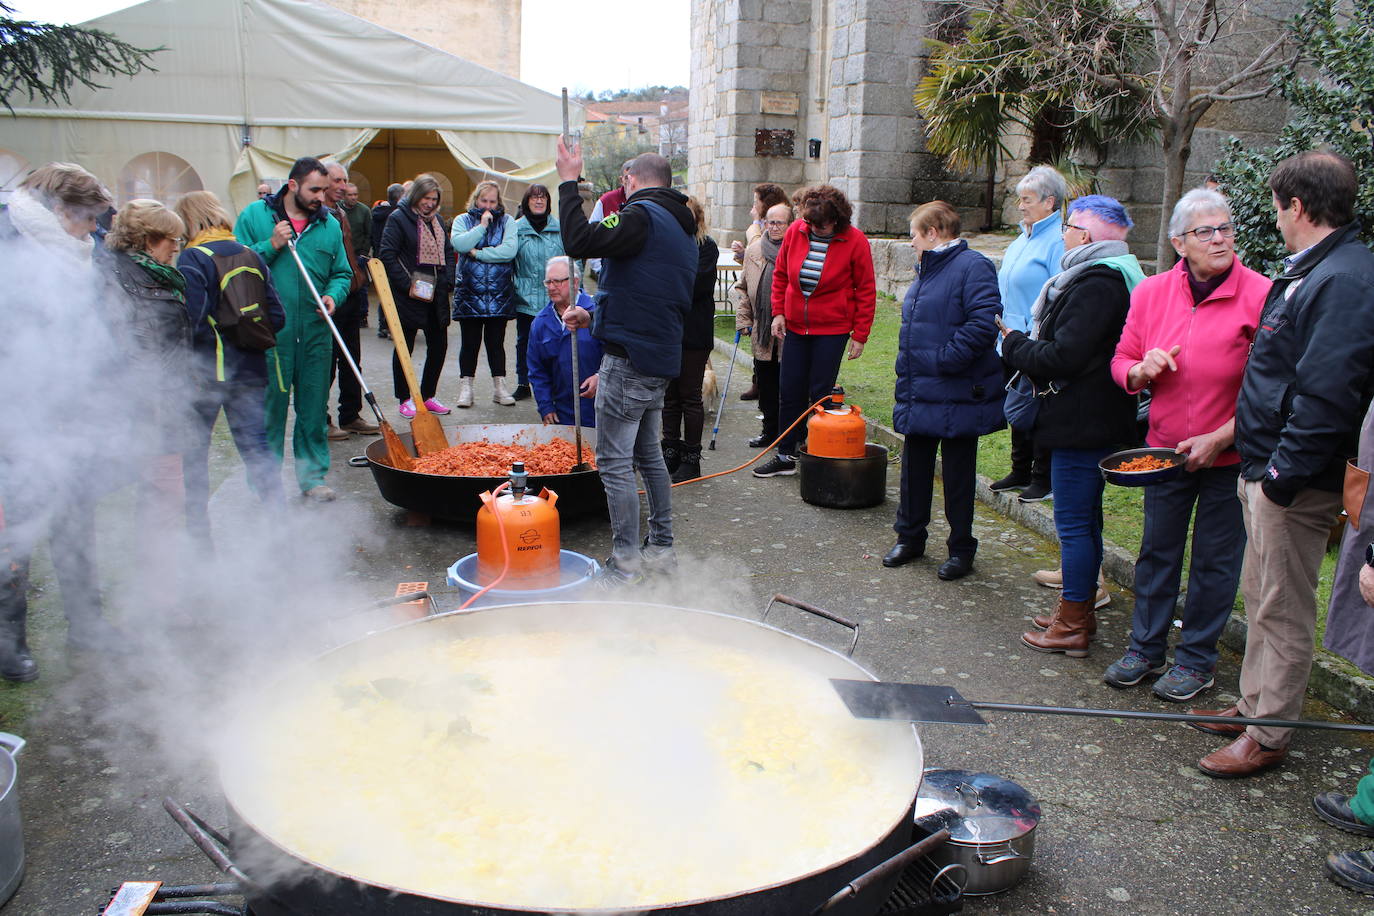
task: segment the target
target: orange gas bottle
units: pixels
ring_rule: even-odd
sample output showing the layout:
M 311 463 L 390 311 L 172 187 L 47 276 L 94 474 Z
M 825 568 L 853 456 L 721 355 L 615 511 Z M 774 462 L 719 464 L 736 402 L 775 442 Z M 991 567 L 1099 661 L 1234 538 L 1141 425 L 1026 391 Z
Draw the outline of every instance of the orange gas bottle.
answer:
M 844 403 L 844 388 L 834 387 L 827 401 L 816 406 L 807 424 L 808 432 L 806 450 L 810 456 L 832 458 L 864 458 L 866 453 L 866 424 L 859 406 Z
M 503 537 L 508 546 L 509 568 L 499 587 L 504 590 L 532 590 L 556 587 L 560 579 L 560 527 L 556 508 L 557 494 L 545 488 L 538 496 L 527 492 L 527 475 L 523 462 L 515 462 L 512 468 L 509 490 L 497 497 L 490 492 L 481 494 L 483 505 L 476 515 L 477 541 L 477 583 L 487 585 L 498 577 L 506 561 L 502 546 Z

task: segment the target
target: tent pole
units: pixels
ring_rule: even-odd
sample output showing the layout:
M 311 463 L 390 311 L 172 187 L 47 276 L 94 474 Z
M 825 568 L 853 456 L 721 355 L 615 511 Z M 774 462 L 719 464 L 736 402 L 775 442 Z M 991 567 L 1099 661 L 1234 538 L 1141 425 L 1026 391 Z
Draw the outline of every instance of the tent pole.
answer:
M 396 142 L 395 138 L 396 134 L 395 129 L 388 129 L 388 184 L 396 183 Z

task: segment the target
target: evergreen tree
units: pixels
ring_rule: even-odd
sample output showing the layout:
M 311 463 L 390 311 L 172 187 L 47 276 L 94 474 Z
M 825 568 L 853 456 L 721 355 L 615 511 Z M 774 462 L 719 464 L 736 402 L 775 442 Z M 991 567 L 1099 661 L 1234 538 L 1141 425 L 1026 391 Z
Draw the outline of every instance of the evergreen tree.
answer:
M 1310 0 L 1293 28 L 1293 35 L 1311 69 L 1287 73 L 1275 81 L 1281 94 L 1290 104 L 1289 121 L 1272 147 L 1246 150 L 1234 137 L 1215 174 L 1232 205 L 1237 232 L 1236 248 L 1247 265 L 1262 272 L 1276 273 L 1282 258 L 1288 254 L 1276 225 L 1268 179 L 1276 164 L 1291 155 L 1326 146 L 1353 160 L 1360 182 L 1355 211 L 1362 224 L 1364 242 L 1374 244 L 1374 45 L 1368 37 L 1374 32 L 1374 0 Z
M 0 1 L 0 103 L 13 113 L 13 99 L 20 94 L 49 103 L 70 103 L 70 91 L 79 84 L 91 89 L 107 88 L 96 81 L 100 76 L 116 75 L 133 76 L 145 70 L 156 71 L 148 62 L 153 54 L 164 49 L 141 49 L 103 31 L 68 25 L 54 25 L 16 19 L 12 7 Z

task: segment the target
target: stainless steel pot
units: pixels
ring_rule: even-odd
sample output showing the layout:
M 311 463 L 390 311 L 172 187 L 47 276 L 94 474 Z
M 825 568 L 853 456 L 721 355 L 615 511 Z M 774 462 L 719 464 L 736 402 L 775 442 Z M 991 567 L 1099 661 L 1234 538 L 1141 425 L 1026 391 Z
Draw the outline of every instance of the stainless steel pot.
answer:
M 874 679 L 872 674 L 844 655 L 762 623 L 729 615 L 660 605 L 620 603 L 550 603 L 496 607 L 433 617 L 373 635 L 321 657 L 296 675 L 317 679 L 399 646 L 443 644 L 481 635 L 593 629 L 620 637 L 633 633 L 656 635 L 684 632 L 756 654 L 803 663 L 817 678 L 852 677 Z M 551 912 L 492 901 L 464 900 L 427 893 L 424 889 L 391 887 L 342 873 L 296 853 L 246 813 L 242 776 L 229 768 L 220 771 L 229 811 L 234 857 L 249 879 L 245 882 L 255 913 L 350 914 L 357 916 L 506 916 Z M 875 831 L 867 848 L 787 881 L 762 887 L 741 887 L 734 893 L 647 907 L 643 912 L 681 916 L 794 916 L 821 910 L 841 916 L 872 916 L 892 886 L 877 887 L 867 900 L 831 906 L 852 893 L 845 889 L 880 863 L 901 864 L 899 853 L 911 844 L 911 810 L 919 780 L 912 780 L 907 798 L 886 829 Z M 895 759 L 914 759 L 920 773 L 921 745 L 913 726 L 895 729 L 882 746 Z M 785 601 L 851 627 L 849 622 L 790 599 Z M 244 746 L 257 747 L 250 729 Z M 562 910 L 558 913 L 591 914 L 592 910 Z M 256 752 L 271 756 L 271 746 Z M 891 882 L 900 873 L 889 870 Z M 252 725 L 251 709 L 244 720 Z
M 18 788 L 16 756 L 22 751 L 26 743 L 22 738 L 12 734 L 0 732 L 0 747 L 4 748 L 0 756 L 0 906 L 4 905 L 15 893 L 22 880 L 25 867 L 24 847 Z
M 1026 876 L 1033 858 L 1036 831 L 1041 815 L 1040 806 L 1026 790 L 1016 783 L 990 774 L 952 769 L 930 769 L 925 771 L 916 806 L 917 819 L 936 814 L 950 832 L 950 839 L 931 854 L 932 861 L 944 865 L 961 865 L 967 872 L 964 895 L 988 895 L 1008 890 Z

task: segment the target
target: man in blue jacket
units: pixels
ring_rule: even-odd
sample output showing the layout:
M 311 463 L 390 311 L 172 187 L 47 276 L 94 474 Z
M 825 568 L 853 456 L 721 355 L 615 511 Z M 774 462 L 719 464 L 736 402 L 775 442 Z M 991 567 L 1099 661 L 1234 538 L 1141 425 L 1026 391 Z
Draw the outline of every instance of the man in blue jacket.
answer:
M 640 580 L 645 560 L 658 569 L 673 565 L 670 481 L 660 445 L 663 399 L 668 382 L 680 373 L 683 320 L 690 308 L 697 267 L 696 221 L 686 205 L 686 197 L 671 188 L 671 167 L 665 158 L 653 153 L 642 154 L 630 162 L 625 183 L 628 199 L 621 211 L 591 225 L 583 212 L 577 183 L 583 162 L 579 145 L 569 150 L 560 137 L 557 160 L 561 230 L 565 253 L 574 258 L 602 258 L 602 268 L 594 317 L 574 304 L 565 311 L 564 322 L 571 330 L 589 326 L 603 347 L 596 401 L 598 428 L 596 456 L 609 507 L 614 551 L 606 563 L 602 582 L 612 586 Z M 642 546 L 639 539 L 640 505 L 634 471 L 642 477 L 649 507 L 649 533 Z
M 577 330 L 579 351 L 577 391 L 572 382 L 572 333 L 563 322 L 563 315 L 571 303 L 591 314 L 595 309 L 592 298 L 579 288 L 578 279 L 569 257 L 560 255 L 549 259 L 546 266 L 544 284 L 548 299 L 546 306 L 533 320 L 529 333 L 528 354 L 529 379 L 543 424 L 573 425 L 575 421 L 573 397 L 581 397 L 580 417 L 582 426 L 595 428 L 596 424 L 594 401 L 598 380 L 597 372 L 602 356 L 601 344 L 585 328 Z
M 1356 454 L 1361 420 L 1374 389 L 1374 254 L 1361 242 L 1353 208 L 1359 186 L 1352 162 L 1334 152 L 1312 151 L 1280 162 L 1270 179 L 1278 228 L 1291 252 L 1264 305 L 1242 381 L 1235 419 L 1236 447 L 1241 459 L 1239 493 L 1248 537 L 1241 583 L 1248 625 L 1238 704 L 1214 715 L 1300 719 L 1314 650 L 1317 579 L 1330 528 L 1340 510 L 1345 460 Z M 1286 756 L 1293 729 L 1230 724 L 1223 719 L 1195 727 L 1235 739 L 1198 763 L 1203 772 L 1214 777 L 1245 777 L 1279 765 Z

